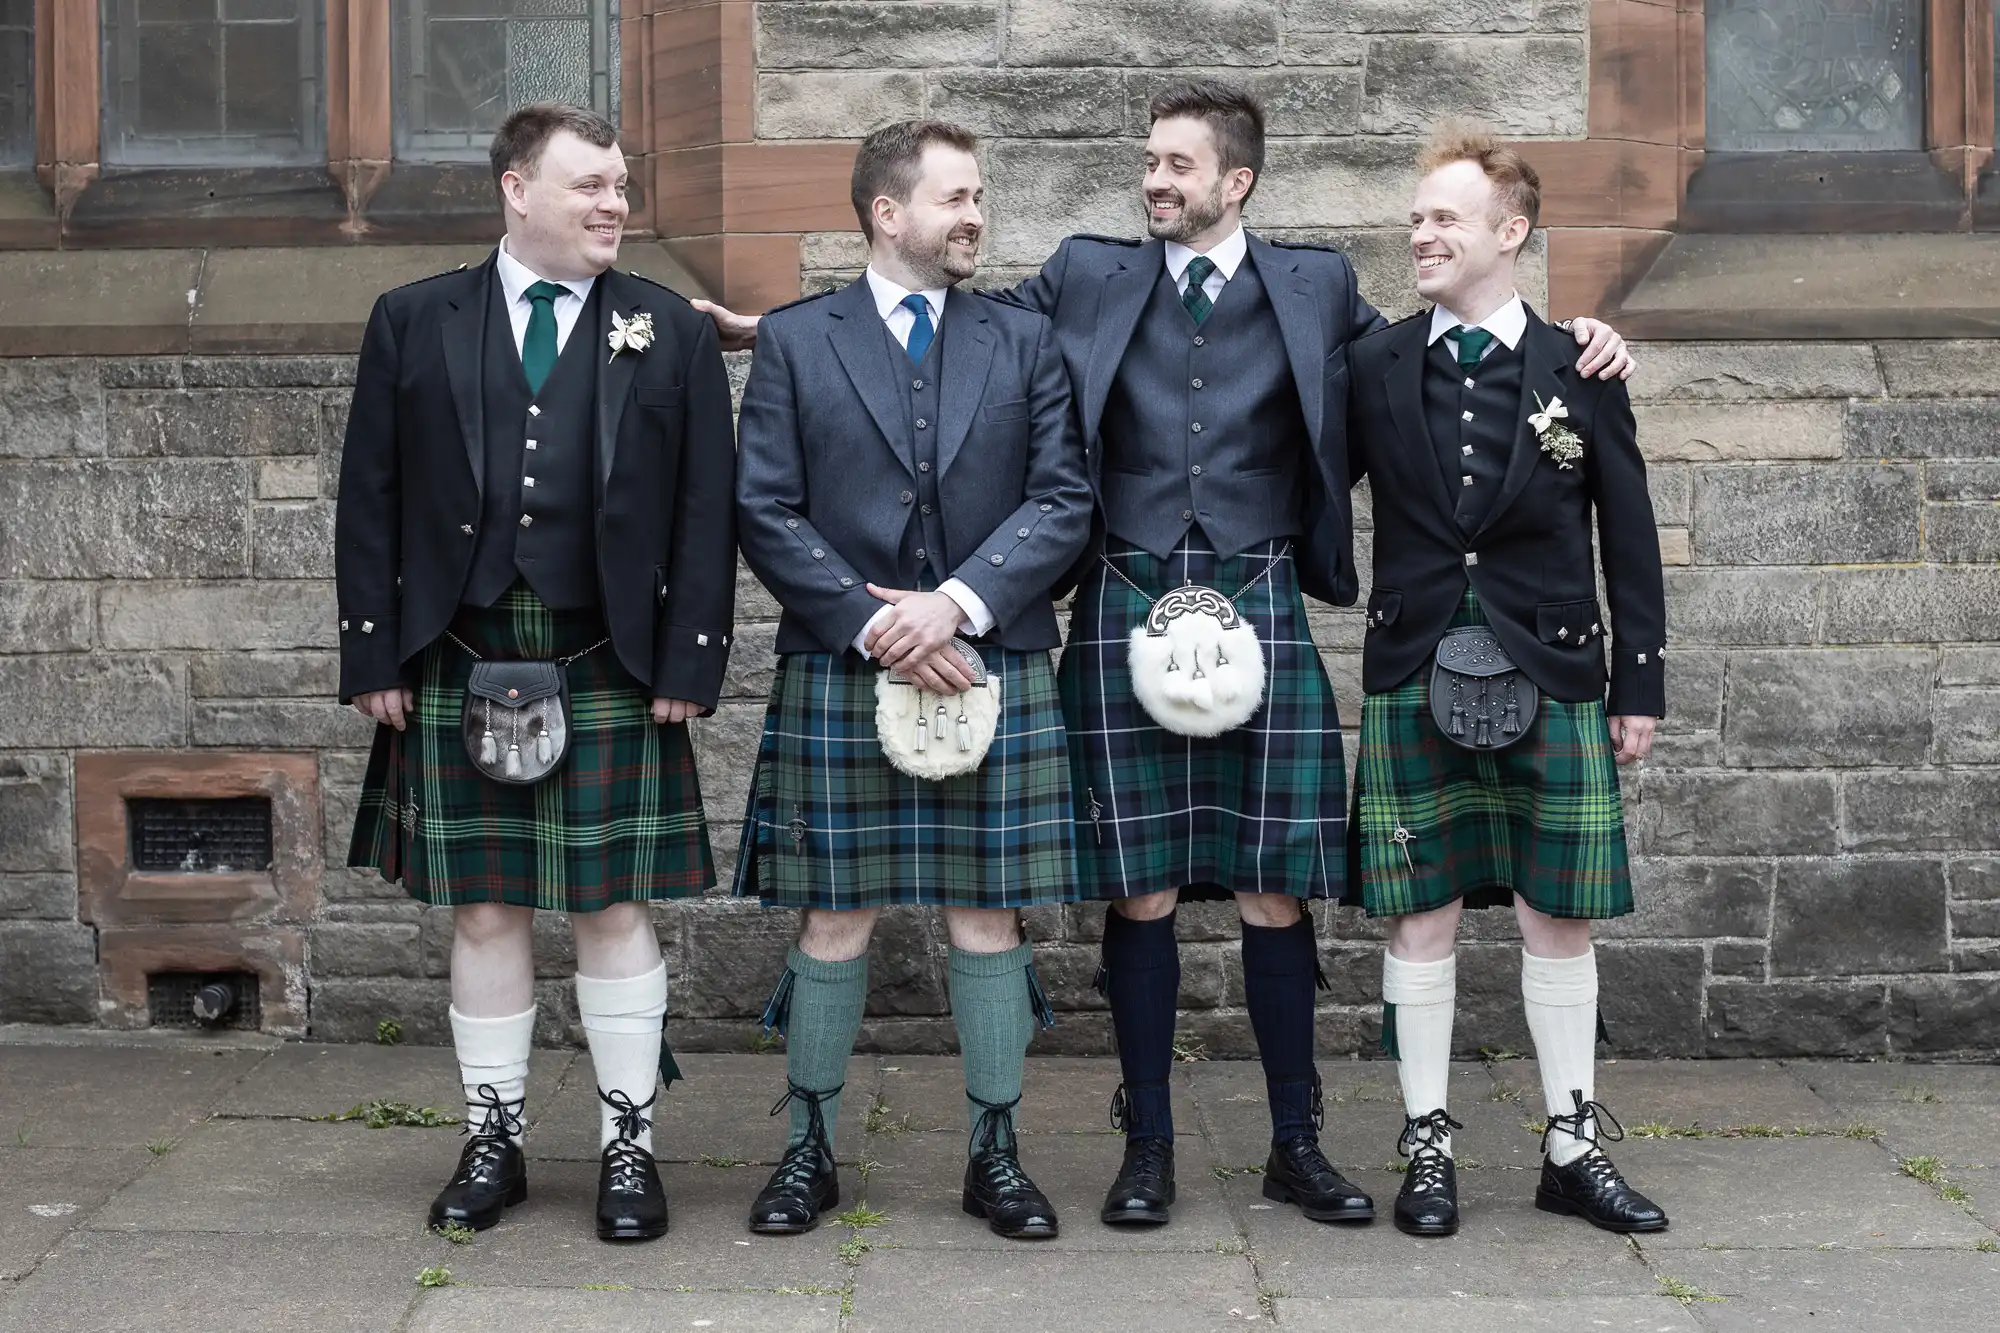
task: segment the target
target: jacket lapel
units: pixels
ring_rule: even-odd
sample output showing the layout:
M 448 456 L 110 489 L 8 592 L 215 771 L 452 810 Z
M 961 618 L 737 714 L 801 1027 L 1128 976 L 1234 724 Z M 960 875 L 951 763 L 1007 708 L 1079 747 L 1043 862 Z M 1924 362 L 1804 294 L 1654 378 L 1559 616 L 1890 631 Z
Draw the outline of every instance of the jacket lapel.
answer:
M 1453 501 L 1438 465 L 1434 444 L 1429 434 L 1421 380 L 1428 346 L 1429 319 L 1421 317 L 1406 321 L 1394 336 L 1391 365 L 1385 375 L 1391 418 L 1403 444 L 1399 459 L 1407 481 L 1430 493 L 1448 532 L 1459 532 Z
M 1322 322 L 1324 302 L 1315 300 L 1313 285 L 1282 252 L 1254 234 L 1246 233 L 1249 253 L 1272 303 L 1290 362 L 1310 440 L 1316 450 L 1321 443 L 1326 348 Z
M 1137 248 L 1128 264 L 1105 277 L 1086 375 L 1083 427 L 1086 445 L 1096 440 L 1111 385 L 1152 290 L 1164 268 L 1164 243 L 1156 240 Z
M 483 374 L 486 315 L 492 303 L 492 285 L 495 281 L 496 257 L 491 257 L 474 272 L 462 295 L 452 301 L 456 311 L 442 322 L 441 336 L 449 386 L 475 488 L 483 497 L 484 483 Z
M 897 386 L 884 352 L 885 328 L 864 275 L 828 302 L 828 313 L 831 318 L 830 341 L 853 386 L 886 441 L 912 476 L 915 472 L 912 446 L 897 408 Z
M 1543 404 L 1563 395 L 1573 399 L 1575 394 L 1565 378 L 1572 373 L 1575 347 L 1565 345 L 1565 338 L 1529 310 L 1527 327 L 1523 337 L 1523 379 L 1514 443 L 1500 492 L 1474 537 L 1488 531 L 1519 495 L 1534 474 L 1541 446 L 1528 417 L 1538 409 L 1537 395 Z
M 629 321 L 644 306 L 643 294 L 639 286 L 613 268 L 598 277 L 598 313 L 595 330 L 579 325 L 571 336 L 590 336 L 588 351 L 596 366 L 597 447 L 601 482 L 608 485 L 615 459 L 619 427 L 630 399 L 640 357 L 648 353 L 628 349 L 613 355 L 608 342 L 614 312 Z
M 940 383 L 940 436 L 938 440 L 938 465 L 940 476 L 948 471 L 969 430 L 983 397 L 994 349 L 984 302 L 952 287 L 946 292 L 944 324 L 950 326 L 941 350 Z

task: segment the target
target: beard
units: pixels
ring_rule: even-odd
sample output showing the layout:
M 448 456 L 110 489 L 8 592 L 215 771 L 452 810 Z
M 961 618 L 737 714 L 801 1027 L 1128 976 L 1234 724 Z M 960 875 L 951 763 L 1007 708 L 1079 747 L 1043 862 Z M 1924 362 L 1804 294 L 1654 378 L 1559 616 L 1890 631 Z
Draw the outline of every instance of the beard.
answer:
M 976 248 L 980 235 L 979 228 L 959 225 L 933 233 L 913 235 L 897 244 L 898 257 L 926 289 L 949 287 L 974 275 L 977 266 Z M 955 238 L 971 242 L 975 253 L 968 254 L 952 248 L 951 242 Z
M 1224 181 L 1219 177 L 1214 187 L 1203 198 L 1193 199 L 1177 192 L 1180 202 L 1180 210 L 1177 216 L 1170 218 L 1158 218 L 1148 209 L 1147 225 L 1149 236 L 1157 239 L 1185 244 L 1219 222 L 1227 211 L 1223 200 Z

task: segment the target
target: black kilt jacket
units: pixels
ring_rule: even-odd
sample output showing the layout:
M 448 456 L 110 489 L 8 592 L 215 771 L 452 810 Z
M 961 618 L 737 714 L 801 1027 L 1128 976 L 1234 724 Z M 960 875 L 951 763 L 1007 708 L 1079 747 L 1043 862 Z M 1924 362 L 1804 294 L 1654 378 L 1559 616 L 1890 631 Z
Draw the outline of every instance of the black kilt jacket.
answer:
M 1627 388 L 1622 381 L 1586 378 L 1577 371 L 1574 339 L 1528 311 L 1521 398 L 1501 491 L 1470 535 L 1462 529 L 1430 436 L 1422 388 L 1430 317 L 1429 309 L 1354 342 L 1348 356 L 1349 459 L 1355 480 L 1369 476 L 1374 517 L 1374 582 L 1368 605 L 1362 683 L 1369 694 L 1392 690 L 1429 662 L 1470 581 L 1484 613 L 1515 663 L 1550 697 L 1567 703 L 1603 699 L 1611 716 L 1664 716 L 1665 604 L 1661 555 Z M 1584 457 L 1565 470 L 1545 454 L 1530 420 L 1538 398 L 1543 404 L 1559 397 L 1569 413 L 1565 423 L 1583 440 Z M 1593 511 L 1610 615 L 1599 606 L 1592 542 Z M 1612 638 L 1608 699 L 1605 639 Z
M 735 578 L 734 447 L 731 395 L 713 323 L 668 288 L 614 268 L 600 275 L 600 328 L 577 326 L 570 335 L 596 345 L 594 515 L 600 601 L 618 662 L 655 697 L 682 699 L 712 710 L 720 694 L 732 628 Z M 482 512 L 485 461 L 481 341 L 496 260 L 485 263 L 392 290 L 378 299 L 366 328 L 345 439 L 335 533 L 341 660 L 340 699 L 413 682 L 416 656 L 444 633 L 465 592 Z M 650 314 L 656 340 L 642 352 L 610 353 L 611 315 Z

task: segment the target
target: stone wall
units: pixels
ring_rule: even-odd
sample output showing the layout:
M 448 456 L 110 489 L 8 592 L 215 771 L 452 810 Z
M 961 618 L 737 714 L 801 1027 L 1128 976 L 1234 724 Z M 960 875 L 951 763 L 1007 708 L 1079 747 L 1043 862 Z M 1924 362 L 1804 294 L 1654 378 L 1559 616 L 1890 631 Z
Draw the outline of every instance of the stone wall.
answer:
M 1641 910 L 1602 931 L 1607 1021 L 1623 1054 L 1869 1054 L 2000 1050 L 2000 398 L 2000 343 L 1644 345 L 1634 390 L 1669 572 L 1671 712 L 1654 761 L 1626 784 Z M 366 1041 L 391 1017 L 411 1041 L 443 1041 L 449 919 L 342 865 L 369 729 L 336 705 L 330 520 L 352 361 L 338 358 L 0 360 L 0 1020 L 98 1021 L 97 932 L 77 917 L 73 755 L 98 748 L 309 750 L 319 755 L 326 867 L 305 957 L 313 1036 Z M 1196 61 L 1271 98 L 1273 143 L 1251 222 L 1275 236 L 1337 243 L 1357 259 L 1367 296 L 1392 313 L 1411 308 L 1401 232 L 1413 139 L 1442 110 L 1472 110 L 1522 139 L 1583 133 L 1588 9 L 1577 1 L 1417 4 L 1404 0 L 1009 0 L 1005 3 L 758 4 L 755 121 L 760 138 L 857 137 L 877 122 L 922 112 L 955 117 L 988 135 L 989 281 L 1029 272 L 1068 231 L 1136 232 L 1137 141 L 1149 92 Z M 794 928 L 789 915 L 717 898 L 659 909 L 679 1044 L 743 1049 Z M 771 662 L 776 606 L 746 575 L 739 583 L 739 639 L 721 712 L 695 727 L 718 859 L 728 882 Z M 885 918 L 865 1041 L 884 1050 L 947 1050 L 942 926 L 927 912 Z M 1218 1055 L 1250 1052 L 1231 908 L 1182 912 L 1187 1039 Z M 1042 972 L 1064 1018 L 1036 1049 L 1101 1053 L 1111 1037 L 1092 978 L 1101 910 L 1083 907 L 1031 912 Z M 1328 1052 L 1367 1051 L 1375 1034 L 1379 960 L 1373 929 L 1348 909 L 1319 913 L 1329 979 L 1320 1032 Z M 1511 920 L 1487 913 L 1462 951 L 1461 1045 L 1524 1049 Z M 1361 627 L 1355 612 L 1316 608 L 1314 626 L 1349 723 L 1358 710 Z M 543 920 L 544 1037 L 574 1036 L 565 922 Z M 864 260 L 854 234 L 807 236 L 801 274 L 810 287 L 846 281 Z M 1523 287 L 1538 302 L 1546 282 L 1537 248 Z

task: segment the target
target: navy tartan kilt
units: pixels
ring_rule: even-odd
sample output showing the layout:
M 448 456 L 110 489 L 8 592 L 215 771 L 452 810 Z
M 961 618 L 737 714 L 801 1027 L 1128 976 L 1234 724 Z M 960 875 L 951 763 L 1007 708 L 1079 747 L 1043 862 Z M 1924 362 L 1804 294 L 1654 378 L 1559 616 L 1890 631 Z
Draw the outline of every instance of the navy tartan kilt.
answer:
M 1188 581 L 1234 595 L 1281 555 L 1268 574 L 1235 600 L 1239 611 L 1257 630 L 1266 662 L 1265 704 L 1245 725 L 1208 740 L 1182 736 L 1158 727 L 1140 705 L 1130 682 L 1129 632 L 1144 621 L 1151 604 L 1099 562 L 1085 574 L 1073 600 L 1070 628 L 1058 675 L 1070 741 L 1071 781 L 1077 805 L 1077 861 L 1084 896 L 1108 900 L 1182 887 L 1185 899 L 1217 898 L 1233 892 L 1281 892 L 1309 898 L 1339 898 L 1344 889 L 1346 804 L 1340 723 L 1331 687 L 1310 633 L 1294 562 L 1282 538 L 1222 561 L 1194 530 L 1165 561 L 1114 537 L 1104 555 L 1154 599 Z
M 779 658 L 745 819 L 734 891 L 772 905 L 841 909 L 913 904 L 1002 909 L 1076 899 L 1070 794 L 1063 722 L 1048 653 L 984 647 L 981 654 L 1001 685 L 1001 716 L 985 760 L 973 773 L 937 782 L 911 777 L 896 770 L 882 754 L 876 731 L 875 667 L 855 654 L 791 653 Z
M 358 811 L 347 864 L 376 870 L 419 900 L 436 906 L 493 903 L 575 912 L 598 911 L 614 903 L 681 897 L 715 884 L 716 875 L 686 726 L 654 724 L 647 692 L 620 664 L 610 643 L 597 648 L 567 667 L 571 699 L 571 748 L 562 769 L 532 786 L 508 786 L 481 775 L 463 748 L 460 717 L 474 659 L 443 637 L 421 654 L 415 716 L 406 731 L 378 726 Z M 607 636 L 599 611 L 550 611 L 521 583 L 489 608 L 461 607 L 449 631 L 488 659 L 556 658 L 579 652 Z

